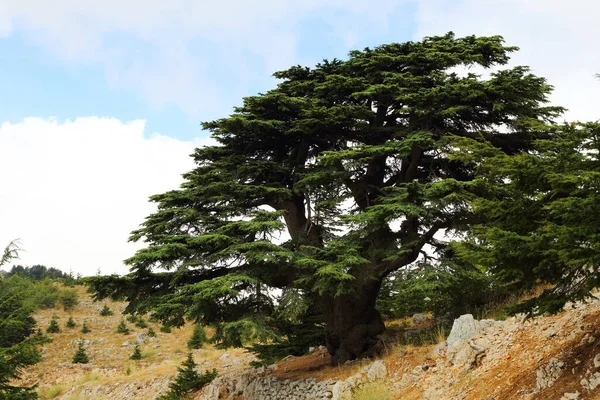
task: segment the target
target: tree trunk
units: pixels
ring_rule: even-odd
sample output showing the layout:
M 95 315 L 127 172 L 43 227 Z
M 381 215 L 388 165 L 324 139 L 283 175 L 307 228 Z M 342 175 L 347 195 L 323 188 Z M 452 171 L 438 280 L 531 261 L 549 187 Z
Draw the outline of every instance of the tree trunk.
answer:
M 338 365 L 350 360 L 375 356 L 381 353 L 383 349 L 378 337 L 385 329 L 383 321 L 375 306 L 376 299 L 381 285 L 379 281 L 372 281 L 362 284 L 357 288 L 357 292 L 350 295 L 343 295 L 335 297 L 331 295 L 323 295 L 318 298 L 325 320 L 326 347 L 332 358 L 331 361 L 332 365 Z

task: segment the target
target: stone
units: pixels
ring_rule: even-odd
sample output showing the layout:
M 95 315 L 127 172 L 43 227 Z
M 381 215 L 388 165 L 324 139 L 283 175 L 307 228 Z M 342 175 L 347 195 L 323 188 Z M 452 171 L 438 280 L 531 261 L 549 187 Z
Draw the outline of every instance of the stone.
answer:
M 600 354 L 598 354 L 594 357 L 593 361 L 595 369 L 596 368 L 600 368 Z
M 539 391 L 550 386 L 559 378 L 563 371 L 564 363 L 553 357 L 547 364 L 539 368 L 536 372 L 536 386 Z
M 421 324 L 427 321 L 428 319 L 427 315 L 426 315 L 423 313 L 417 313 L 413 315 L 412 320 L 413 325 Z

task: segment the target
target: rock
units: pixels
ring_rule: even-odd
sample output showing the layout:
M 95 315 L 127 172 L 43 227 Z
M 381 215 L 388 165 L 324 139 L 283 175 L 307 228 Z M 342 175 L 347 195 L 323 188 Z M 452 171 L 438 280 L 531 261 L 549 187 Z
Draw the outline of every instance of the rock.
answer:
M 448 347 L 448 345 L 446 341 L 443 341 L 443 342 L 439 344 L 433 349 L 432 353 L 435 355 L 442 356 L 440 355 L 445 355 Z
M 121 346 L 124 347 L 130 346 L 129 345 L 130 343 L 128 341 L 124 341 L 126 342 L 123 342 Z
M 136 336 L 136 342 L 140 344 L 144 344 L 147 340 L 148 342 L 148 336 L 147 334 L 142 332 L 143 333 L 138 333 Z
M 479 321 L 475 320 L 471 314 L 465 314 L 456 319 L 453 324 L 452 329 L 446 341 L 448 346 L 448 350 L 463 343 L 466 343 L 473 338 L 476 334 L 485 329 L 487 329 L 499 323 L 498 321 L 490 320 L 483 320 Z
M 574 400 L 579 399 L 580 394 L 578 393 L 580 392 L 576 392 L 572 393 L 564 393 L 562 397 L 561 396 L 561 400 Z
M 417 313 L 413 315 L 412 320 L 413 325 L 421 324 L 427 321 L 428 319 L 428 317 L 423 313 Z
M 546 388 L 550 386 L 559 378 L 563 371 L 564 363 L 553 357 L 547 364 L 539 368 L 536 372 L 536 386 L 538 390 Z
M 600 354 L 598 354 L 594 357 L 593 361 L 595 369 L 596 368 L 600 368 Z

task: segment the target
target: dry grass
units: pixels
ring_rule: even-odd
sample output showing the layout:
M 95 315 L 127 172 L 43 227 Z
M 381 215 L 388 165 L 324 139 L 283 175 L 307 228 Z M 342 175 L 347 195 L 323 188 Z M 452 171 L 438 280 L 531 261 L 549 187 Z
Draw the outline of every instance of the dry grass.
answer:
M 175 374 L 177 365 L 183 361 L 188 351 L 187 342 L 192 334 L 194 324 L 187 324 L 180 329 L 174 328 L 171 333 L 159 332 L 160 324 L 146 322 L 156 331 L 156 338 L 142 345 L 143 360 L 132 362 L 129 357 L 138 334 L 147 332 L 147 328 L 138 328 L 132 323 L 126 322 L 130 331 L 129 335 L 116 334 L 115 330 L 122 318 L 125 303 L 109 301 L 93 303 L 85 287 L 76 286 L 81 302 L 74 310 L 66 312 L 60 307 L 37 312 L 35 317 L 40 327 L 44 332 L 52 316 L 56 314 L 61 329 L 60 333 L 48 335 L 53 341 L 45 345 L 43 351 L 44 357 L 40 363 L 25 370 L 18 384 L 29 385 L 38 384 L 38 393 L 42 399 L 50 399 L 67 394 L 65 398 L 84 399 L 84 396 L 71 395 L 84 387 L 150 379 L 160 376 Z M 206 343 L 204 348 L 192 351 L 197 362 L 209 362 L 219 369 L 221 365 L 218 358 L 226 352 L 235 356 L 245 352 L 241 349 L 231 350 L 219 350 Z M 77 348 L 77 339 L 87 339 L 92 341 L 86 350 L 91 362 L 85 365 L 72 365 L 71 360 Z M 112 316 L 100 316 L 99 311 L 106 303 L 114 313 Z M 65 323 L 71 315 L 76 323 L 76 328 L 66 328 Z M 80 333 L 84 320 L 92 331 L 86 334 Z M 209 337 L 215 332 L 211 329 L 206 329 Z M 124 342 L 129 342 L 129 346 L 123 346 Z
M 392 393 L 391 391 L 384 382 L 372 382 L 366 384 L 362 386 L 357 390 L 353 393 L 352 400 L 392 400 Z

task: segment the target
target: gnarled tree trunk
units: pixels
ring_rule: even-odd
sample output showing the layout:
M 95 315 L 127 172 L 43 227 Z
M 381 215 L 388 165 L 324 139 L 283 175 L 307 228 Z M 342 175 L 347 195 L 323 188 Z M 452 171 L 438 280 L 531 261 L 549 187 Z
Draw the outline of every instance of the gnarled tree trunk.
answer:
M 375 306 L 381 283 L 380 281 L 369 281 L 358 286 L 356 294 L 336 296 L 328 295 L 319 296 L 318 302 L 324 315 L 326 324 L 325 330 L 326 338 L 326 347 L 332 358 L 331 361 L 332 365 L 338 365 L 350 360 L 367 357 L 372 357 L 380 353 L 383 349 L 377 336 L 385 330 L 383 321 Z

